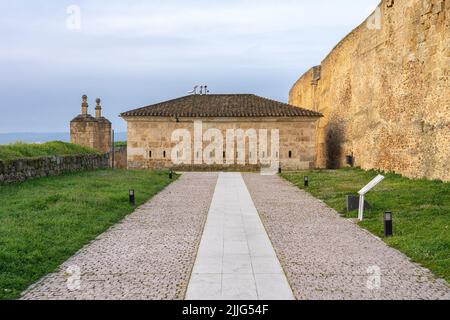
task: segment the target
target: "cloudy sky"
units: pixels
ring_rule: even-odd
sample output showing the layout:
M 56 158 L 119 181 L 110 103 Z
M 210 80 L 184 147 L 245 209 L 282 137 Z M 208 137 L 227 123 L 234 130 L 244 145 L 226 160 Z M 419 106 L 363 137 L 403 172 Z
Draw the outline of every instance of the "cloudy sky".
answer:
M 301 74 L 321 61 L 337 42 L 367 17 L 375 8 L 379 0 L 226 0 L 221 1 L 205 0 L 126 0 L 83 1 L 47 0 L 0 0 L 0 96 L 0 132 L 43 132 L 68 131 L 69 120 L 78 114 L 82 94 L 88 94 L 92 113 L 96 97 L 101 97 L 105 116 L 109 118 L 117 131 L 125 131 L 125 122 L 117 117 L 120 112 L 133 108 L 184 95 L 196 84 L 207 84 L 212 93 L 252 93 L 282 101 L 287 101 L 289 89 Z M 80 11 L 80 30 L 77 26 L 77 7 Z

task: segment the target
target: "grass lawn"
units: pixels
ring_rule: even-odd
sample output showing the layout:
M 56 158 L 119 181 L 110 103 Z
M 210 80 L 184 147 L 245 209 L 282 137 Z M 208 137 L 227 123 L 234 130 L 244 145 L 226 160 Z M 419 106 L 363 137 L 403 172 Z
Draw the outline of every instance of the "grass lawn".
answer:
M 108 169 L 87 172 L 68 174 L 62 176 L 42 178 L 12 185 L 0 186 L 0 299 L 10 299 L 17 298 L 23 290 L 46 274 L 53 271 L 62 263 L 97 236 L 119 221 L 134 210 L 128 203 L 128 189 L 133 188 L 136 192 L 136 205 L 142 204 L 170 183 L 167 172 L 112 170 Z
M 117 147 L 126 147 L 127 145 L 127 141 L 116 141 L 115 143 L 114 141 L 114 146 Z
M 3 160 L 5 161 L 24 158 L 32 158 L 45 156 L 66 155 L 70 155 L 93 154 L 97 153 L 96 151 L 82 146 L 58 141 L 54 141 L 41 144 L 35 144 L 17 143 L 5 145 L 0 145 L 0 161 Z
M 367 194 L 366 199 L 372 206 L 372 210 L 365 210 L 365 220 L 360 225 L 380 237 L 389 245 L 403 252 L 413 260 L 428 268 L 436 274 L 450 282 L 450 183 L 444 183 L 440 181 L 412 180 L 393 174 L 385 174 L 386 178 L 377 186 Z M 357 211 L 346 213 L 345 196 L 349 194 L 356 194 L 366 184 L 378 174 L 376 171 L 366 171 L 348 168 L 339 170 L 318 170 L 281 174 L 284 178 L 303 189 L 303 176 L 307 174 L 310 180 L 307 192 L 320 199 L 346 217 L 357 218 Z M 383 225 L 383 215 L 385 211 L 393 211 L 394 238 L 384 238 Z

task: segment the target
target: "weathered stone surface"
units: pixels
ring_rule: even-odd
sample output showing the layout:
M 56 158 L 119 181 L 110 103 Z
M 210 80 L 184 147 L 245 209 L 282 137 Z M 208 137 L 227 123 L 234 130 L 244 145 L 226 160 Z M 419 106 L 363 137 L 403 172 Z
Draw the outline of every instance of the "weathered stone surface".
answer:
M 123 147 L 115 147 L 114 150 L 114 154 L 113 156 L 111 151 L 111 162 L 114 158 L 114 168 L 118 168 L 122 169 L 127 168 L 127 147 L 125 146 Z
M 324 116 L 318 123 L 316 166 L 333 168 L 345 165 L 345 156 L 354 153 L 355 164 L 365 169 L 376 168 L 405 175 L 412 178 L 427 177 L 433 179 L 450 180 L 450 66 L 450 0 L 429 0 L 393 1 L 383 0 L 379 7 L 380 16 L 375 13 L 341 41 L 322 62 L 320 68 L 316 67 L 305 73 L 291 89 L 289 103 L 321 112 Z
M 97 97 L 96 102 L 97 104 L 95 109 L 96 113 L 96 117 L 92 117 L 88 112 L 87 96 L 83 94 L 81 108 L 81 114 L 74 118 L 70 123 L 70 131 L 71 143 L 77 144 L 103 152 L 111 152 L 111 132 L 112 126 L 111 122 L 102 116 L 101 113 L 102 108 L 100 104 L 101 100 Z
M 124 117 L 128 126 L 127 136 L 128 142 L 128 168 L 132 169 L 155 168 L 167 168 L 174 167 L 180 170 L 256 170 L 260 169 L 260 163 L 251 166 L 249 158 L 248 138 L 246 144 L 245 166 L 237 165 L 237 159 L 235 155 L 236 165 L 224 165 L 220 164 L 210 165 L 203 164 L 195 165 L 174 166 L 170 155 L 176 143 L 171 141 L 172 133 L 177 129 L 187 129 L 191 135 L 192 163 L 196 156 L 194 150 L 194 120 L 201 120 L 203 124 L 203 133 L 209 129 L 217 129 L 222 132 L 224 139 L 224 151 L 226 151 L 226 129 L 240 129 L 244 130 L 253 129 L 258 133 L 260 129 L 266 129 L 268 133 L 268 149 L 270 153 L 270 133 L 272 129 L 278 129 L 280 140 L 280 165 L 286 170 L 309 169 L 314 168 L 315 154 L 315 135 L 317 118 L 306 117 L 297 119 L 281 118 L 247 118 L 243 119 L 235 118 L 216 118 L 182 119 L 150 117 Z M 203 151 L 208 146 L 210 142 L 203 142 Z M 288 156 L 291 151 L 291 157 Z
M 21 159 L 9 161 L 0 161 L 0 184 L 6 184 L 23 181 L 34 178 L 58 175 L 69 172 L 107 168 L 109 167 L 109 154 L 89 154 L 87 155 L 53 156 L 29 159 Z
M 111 148 L 111 123 L 105 119 L 107 121 L 100 121 L 99 119 L 91 117 L 84 117 L 84 118 L 80 116 L 71 121 L 70 125 L 70 129 L 71 143 L 77 144 L 103 152 L 110 152 Z

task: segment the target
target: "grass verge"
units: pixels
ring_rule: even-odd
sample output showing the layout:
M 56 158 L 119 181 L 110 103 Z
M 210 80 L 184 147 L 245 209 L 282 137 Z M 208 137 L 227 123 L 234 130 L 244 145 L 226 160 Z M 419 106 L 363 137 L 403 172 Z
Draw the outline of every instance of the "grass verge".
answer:
M 114 146 L 117 147 L 127 147 L 127 141 L 116 141 L 115 143 L 114 141 Z
M 13 299 L 19 297 L 22 291 L 46 274 L 53 271 L 62 263 L 97 236 L 122 219 L 134 210 L 128 203 L 128 189 L 135 188 L 137 205 L 144 203 L 170 183 L 166 172 L 111 170 L 94 171 L 68 174 L 62 176 L 42 178 L 12 185 L 0 186 L 0 299 Z
M 17 143 L 5 145 L 0 145 L 0 160 L 7 161 L 16 159 L 29 158 L 41 157 L 45 156 L 68 155 L 96 154 L 96 151 L 79 145 L 57 141 L 40 144 L 35 144 Z
M 386 174 L 386 179 L 367 194 L 366 199 L 373 208 L 365 211 L 365 220 L 359 225 L 381 238 L 389 245 L 403 252 L 414 261 L 426 267 L 450 283 L 450 184 L 439 181 L 419 180 L 413 180 L 394 174 Z M 307 174 L 310 180 L 309 187 L 305 189 L 314 196 L 322 200 L 329 206 L 348 218 L 357 218 L 357 211 L 346 213 L 345 196 L 349 194 L 354 194 L 378 174 L 376 171 L 366 171 L 348 168 L 337 170 L 317 170 L 281 174 L 286 179 L 303 190 L 303 177 Z M 383 215 L 384 211 L 393 211 L 394 237 L 384 238 L 383 225 Z

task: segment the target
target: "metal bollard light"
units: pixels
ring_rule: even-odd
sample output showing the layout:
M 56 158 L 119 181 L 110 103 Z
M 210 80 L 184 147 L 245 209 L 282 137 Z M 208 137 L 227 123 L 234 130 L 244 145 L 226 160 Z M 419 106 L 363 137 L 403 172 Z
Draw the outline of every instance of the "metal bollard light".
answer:
M 384 233 L 385 237 L 389 237 L 393 236 L 393 225 L 392 216 L 392 212 L 385 212 L 384 215 Z
M 308 187 L 309 185 L 309 180 L 308 176 L 304 176 L 304 187 Z
M 129 201 L 130 205 L 135 206 L 135 193 L 134 189 L 130 189 L 129 192 Z
M 169 174 L 169 179 L 173 179 L 173 171 L 174 170 L 170 169 Z

